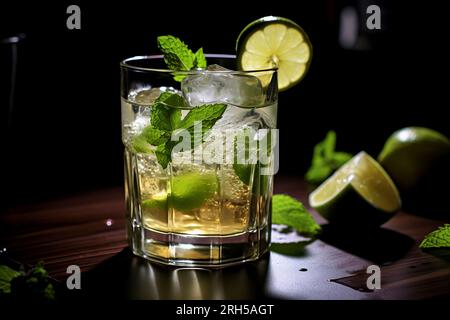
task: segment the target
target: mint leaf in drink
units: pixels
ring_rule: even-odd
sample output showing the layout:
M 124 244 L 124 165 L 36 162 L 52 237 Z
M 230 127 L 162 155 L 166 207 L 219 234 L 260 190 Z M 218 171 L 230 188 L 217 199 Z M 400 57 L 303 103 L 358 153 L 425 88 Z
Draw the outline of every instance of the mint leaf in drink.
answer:
M 153 151 L 152 150 L 149 144 L 146 139 L 146 138 L 141 135 L 139 135 L 132 138 L 132 147 L 136 153 L 150 153 Z
M 349 160 L 351 159 L 352 155 L 348 153 L 344 152 L 339 152 L 335 151 L 336 141 L 336 133 L 333 131 L 329 131 L 326 136 L 324 140 L 317 144 L 314 148 L 312 162 L 310 167 L 305 175 L 305 179 L 309 182 L 314 184 L 318 184 L 322 182 L 332 174 L 336 170 Z
M 140 139 L 142 139 L 149 144 L 156 146 L 157 146 L 166 142 L 171 139 L 170 138 L 170 132 L 168 131 L 158 129 L 151 126 L 148 126 L 144 128 L 142 132 L 139 136 Z
M 181 112 L 180 108 L 185 108 L 185 100 L 179 95 L 175 93 L 167 92 L 163 92 L 155 101 L 152 107 L 151 112 L 151 119 L 150 123 L 153 128 L 163 131 L 169 132 L 176 128 L 174 125 L 177 126 L 181 118 Z
M 201 121 L 203 130 L 207 130 L 211 129 L 217 120 L 220 119 L 226 109 L 226 104 L 222 104 L 208 104 L 192 108 L 191 110 L 181 122 L 178 128 L 188 129 L 194 127 L 195 123 Z
M 203 48 L 200 48 L 195 54 L 194 64 L 194 68 L 198 68 L 205 69 L 207 68 L 207 62 L 203 52 Z
M 167 91 L 163 91 L 160 95 L 155 101 L 156 105 L 160 104 L 167 107 L 186 108 L 188 107 L 183 97 L 175 92 Z
M 245 185 L 249 185 L 252 173 L 254 166 L 250 163 L 239 163 L 243 160 L 247 160 L 246 161 L 250 159 L 250 154 L 255 155 L 259 151 L 254 149 L 256 141 L 252 144 L 249 142 L 255 138 L 251 136 L 251 131 L 247 128 L 244 129 L 237 131 L 234 137 L 234 151 L 233 168 L 235 173 L 239 178 Z M 257 169 L 254 170 L 259 170 L 259 165 Z
M 160 49 L 164 56 L 164 60 L 169 68 L 176 71 L 187 71 L 199 68 L 204 69 L 207 65 L 206 59 L 203 53 L 203 49 L 201 48 L 194 54 L 188 47 L 185 43 L 178 38 L 170 35 L 160 36 L 157 39 L 158 48 Z M 174 78 L 177 81 L 182 81 L 185 75 L 175 75 Z
M 11 292 L 10 285 L 11 281 L 15 278 L 19 276 L 21 276 L 21 272 L 15 270 L 5 265 L 0 265 L 0 293 L 2 293 L 6 294 Z
M 161 144 L 156 148 L 155 152 L 157 159 L 158 163 L 162 166 L 161 167 L 165 169 L 168 165 L 168 164 L 171 160 L 171 154 L 173 146 L 172 146 L 170 142 L 166 142 L 168 143 Z
M 194 127 L 197 122 L 201 122 L 202 128 L 201 133 L 203 138 L 205 133 L 213 127 L 217 120 L 221 118 L 226 108 L 226 104 L 213 104 L 198 106 L 191 109 L 184 119 L 181 118 L 181 109 L 186 107 L 185 99 L 176 93 L 170 92 L 163 92 L 155 101 L 151 108 L 151 114 L 150 125 L 144 128 L 142 132 L 133 139 L 133 147 L 136 152 L 147 153 L 151 153 L 152 149 L 150 145 L 156 146 L 155 153 L 159 164 L 165 169 L 171 160 L 172 149 L 176 145 L 177 141 L 171 141 L 172 135 L 176 130 L 184 129 L 190 132 L 192 144 L 194 144 Z
M 172 131 L 179 127 L 181 122 L 181 115 L 182 117 L 181 111 L 180 109 L 176 109 L 174 110 L 173 110 L 170 116 L 170 120 Z
M 314 237 L 321 232 L 321 228 L 306 209 L 301 202 L 287 195 L 281 194 L 272 196 L 272 223 L 277 224 L 286 225 L 293 228 L 303 236 Z
M 226 104 L 208 104 L 206 105 L 198 106 L 193 108 L 180 123 L 178 129 L 183 129 L 188 131 L 191 137 L 191 148 L 194 148 L 195 145 L 203 142 L 203 139 L 207 136 L 208 132 L 221 117 L 226 109 Z M 201 124 L 201 132 L 195 132 L 195 126 L 197 123 Z
M 450 248 L 450 224 L 444 224 L 446 225 L 440 227 L 436 230 L 432 232 L 425 236 L 424 240 L 420 243 L 419 247 L 423 249 L 442 248 Z

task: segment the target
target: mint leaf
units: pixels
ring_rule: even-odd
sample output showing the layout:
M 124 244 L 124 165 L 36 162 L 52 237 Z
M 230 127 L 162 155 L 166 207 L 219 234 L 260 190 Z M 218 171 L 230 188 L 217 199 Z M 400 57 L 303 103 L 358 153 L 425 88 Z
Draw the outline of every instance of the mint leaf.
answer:
M 152 145 L 157 146 L 166 142 L 170 139 L 170 135 L 169 131 L 161 130 L 158 129 L 151 126 L 146 126 L 143 130 L 139 137 L 148 143 Z
M 207 67 L 206 59 L 203 53 L 203 49 L 201 48 L 194 54 L 188 47 L 187 45 L 178 38 L 170 35 L 165 36 L 161 36 L 157 38 L 158 47 L 164 55 L 164 59 L 168 67 L 169 68 L 175 71 L 186 71 L 199 68 L 204 69 Z M 185 77 L 187 75 L 181 74 L 174 74 L 174 80 L 181 82 Z
M 321 183 L 323 181 L 333 173 L 333 170 L 331 166 L 327 165 L 315 165 L 310 168 L 306 174 L 305 179 L 309 182 L 315 184 Z
M 203 52 L 203 50 L 201 47 L 195 54 L 194 64 L 194 68 L 198 68 L 205 69 L 207 66 L 207 62 Z
M 438 248 L 450 248 L 450 224 L 443 224 L 445 225 L 438 228 L 438 229 L 432 232 L 425 236 L 424 240 L 420 243 L 419 247 L 423 249 Z
M 246 185 L 249 185 L 250 180 L 252 172 L 252 165 L 250 164 L 245 164 L 233 163 L 233 168 L 235 173 L 241 181 L 242 182 Z
M 133 139 L 132 144 L 134 151 L 142 153 L 151 153 L 152 151 L 150 145 L 158 146 L 165 143 L 170 139 L 172 130 L 178 126 L 181 120 L 181 112 L 180 107 L 185 107 L 184 99 L 178 94 L 170 92 L 162 92 L 152 105 L 152 109 L 150 124 L 149 126 L 145 127 L 141 133 Z
M 184 108 L 188 107 L 183 97 L 175 92 L 166 91 L 161 93 L 159 97 L 155 100 L 155 104 L 161 104 L 167 107 Z
M 198 106 L 191 109 L 191 110 L 181 122 L 179 128 L 189 129 L 194 126 L 196 122 L 201 121 L 202 123 L 202 128 L 205 130 L 210 130 L 215 123 L 223 114 L 226 109 L 226 104 L 208 104 L 206 105 Z
M 235 173 L 239 178 L 245 185 L 249 185 L 251 176 L 255 165 L 250 163 L 239 163 L 238 157 L 242 157 L 246 160 L 249 160 L 251 152 L 254 156 L 258 150 L 251 149 L 251 145 L 254 149 L 255 144 L 250 144 L 250 140 L 255 138 L 250 136 L 250 132 L 248 128 L 244 128 L 243 130 L 239 130 L 235 135 L 234 140 L 234 151 L 233 168 Z M 256 167 L 254 170 L 259 170 L 259 165 L 257 169 Z M 242 146 L 242 141 L 245 143 Z
M 52 284 L 50 282 L 45 288 L 43 292 L 43 296 L 48 300 L 54 300 L 55 298 L 55 291 Z
M 310 168 L 308 170 L 304 178 L 309 182 L 315 184 L 321 183 L 327 178 L 336 170 L 339 168 L 349 160 L 351 159 L 352 155 L 348 153 L 344 152 L 339 152 L 335 151 L 336 141 L 336 133 L 333 131 L 329 131 L 326 136 L 324 140 L 319 143 L 314 147 L 313 156 Z
M 202 143 L 202 139 L 207 136 L 208 132 L 221 117 L 226 109 L 226 104 L 208 104 L 210 105 L 205 105 L 194 107 L 186 116 L 180 123 L 178 128 L 188 130 L 191 137 L 191 148 L 194 148 L 195 145 Z M 201 124 L 201 132 L 195 132 L 195 126 L 197 123 Z
M 216 104 L 204 105 L 192 108 L 190 112 L 186 115 L 184 119 L 181 119 L 181 108 L 186 107 L 185 100 L 180 95 L 170 92 L 163 92 L 155 101 L 152 106 L 151 113 L 150 125 L 144 128 L 142 132 L 133 139 L 132 145 L 136 152 L 151 153 L 152 151 L 150 145 L 157 146 L 155 153 L 159 164 L 165 169 L 171 160 L 172 149 L 177 143 L 171 140 L 172 134 L 177 130 L 183 129 L 188 130 L 191 136 L 192 146 L 194 143 L 194 127 L 196 123 L 200 121 L 202 125 L 202 138 L 207 131 L 213 127 L 217 120 L 221 118 L 226 108 L 226 104 Z
M 191 50 L 180 39 L 170 35 L 165 36 L 159 36 L 157 39 L 157 43 L 158 47 L 164 55 L 164 59 L 168 67 L 173 70 L 191 70 L 194 65 L 195 56 Z
M 167 92 L 163 92 L 155 101 L 152 107 L 151 112 L 151 119 L 150 123 L 152 128 L 157 129 L 163 131 L 169 132 L 176 128 L 174 125 L 178 125 L 181 118 L 181 111 L 179 108 L 185 107 L 185 100 L 179 95 L 175 93 Z
M 294 228 L 299 233 L 305 236 L 314 237 L 321 232 L 321 228 L 306 209 L 301 202 L 287 195 L 281 194 L 272 196 L 272 223 L 277 224 L 286 225 Z
M 171 122 L 172 131 L 178 128 L 179 128 L 181 120 L 181 111 L 180 109 L 176 109 L 174 110 L 173 110 L 170 116 L 170 124 Z
M 42 262 L 39 262 L 36 266 L 30 269 L 26 272 L 22 271 L 17 271 L 5 265 L 0 265 L 0 294 L 5 294 L 16 299 L 38 299 L 51 300 L 55 299 L 55 291 L 52 285 L 49 281 L 48 273 L 44 268 Z M 25 268 L 22 265 L 21 270 Z
M 346 163 L 346 162 L 352 158 L 352 155 L 348 153 L 344 152 L 334 152 L 334 153 L 331 158 L 334 163 L 336 167 L 339 167 Z
M 336 142 L 336 133 L 333 131 L 329 131 L 326 136 L 324 140 L 322 142 L 323 153 L 326 158 L 330 158 L 333 156 L 335 148 Z
M 15 278 L 22 275 L 21 272 L 15 270 L 5 265 L 0 265 L 0 293 L 10 293 L 11 291 L 10 282 Z
M 158 146 L 155 151 L 158 163 L 165 169 L 170 161 L 171 161 L 171 154 L 173 146 L 172 146 L 170 142 L 168 142 Z
M 135 136 L 132 140 L 132 146 L 135 152 L 140 153 L 151 153 L 152 151 L 151 147 L 150 146 L 145 137 L 138 135 L 139 136 Z

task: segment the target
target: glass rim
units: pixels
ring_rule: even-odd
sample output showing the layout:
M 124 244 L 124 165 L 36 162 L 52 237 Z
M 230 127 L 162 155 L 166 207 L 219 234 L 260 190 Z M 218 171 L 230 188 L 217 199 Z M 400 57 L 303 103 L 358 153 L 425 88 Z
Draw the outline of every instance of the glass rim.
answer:
M 152 68 L 135 66 L 130 64 L 130 62 L 144 60 L 163 59 L 163 55 L 142 55 L 138 56 L 135 56 L 125 59 L 120 62 L 120 67 L 136 71 L 157 72 L 171 74 L 175 73 L 182 75 L 192 75 L 202 73 L 212 73 L 235 74 L 247 74 L 263 72 L 276 72 L 278 69 L 278 67 L 259 69 L 241 71 L 233 70 L 207 70 L 203 69 L 189 70 L 183 71 L 160 68 Z M 231 59 L 236 59 L 236 55 L 230 54 L 213 54 L 205 54 L 205 58 Z

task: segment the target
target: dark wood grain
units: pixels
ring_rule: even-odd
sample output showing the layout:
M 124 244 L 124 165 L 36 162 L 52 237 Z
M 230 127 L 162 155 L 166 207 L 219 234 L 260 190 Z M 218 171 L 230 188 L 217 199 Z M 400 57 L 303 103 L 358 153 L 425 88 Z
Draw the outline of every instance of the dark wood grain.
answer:
M 113 188 L 71 196 L 42 203 L 17 207 L 0 215 L 1 231 L 0 244 L 7 249 L 9 256 L 21 262 L 33 264 L 42 259 L 53 278 L 63 281 L 67 278 L 66 269 L 68 265 L 75 264 L 80 266 L 93 292 L 103 292 L 131 298 L 185 298 L 202 299 L 243 298 L 264 296 L 293 299 L 416 299 L 436 297 L 450 294 L 450 260 L 445 253 L 425 253 L 417 248 L 424 235 L 438 227 L 444 222 L 401 212 L 376 231 L 360 233 L 345 232 L 325 226 L 321 238 L 306 247 L 296 248 L 287 255 L 276 250 L 258 263 L 216 271 L 183 271 L 183 277 L 177 269 L 162 267 L 132 256 L 126 248 L 124 195 L 122 188 Z M 288 193 L 307 204 L 307 188 L 301 179 L 289 178 L 276 178 L 276 193 Z M 367 276 L 365 269 L 372 264 L 380 265 L 382 273 L 382 289 L 371 292 L 364 289 Z M 122 284 L 110 288 L 107 279 L 112 274 Z M 231 285 L 237 281 L 241 284 L 237 291 Z M 326 221 L 316 214 L 316 218 L 321 224 Z

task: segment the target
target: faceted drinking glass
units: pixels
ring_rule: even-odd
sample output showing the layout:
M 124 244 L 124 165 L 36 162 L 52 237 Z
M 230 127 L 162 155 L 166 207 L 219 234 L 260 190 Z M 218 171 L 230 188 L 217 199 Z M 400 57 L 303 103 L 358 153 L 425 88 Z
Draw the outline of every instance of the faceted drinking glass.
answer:
M 277 69 L 250 71 L 246 72 L 229 70 L 235 67 L 235 57 L 230 55 L 206 55 L 209 65 L 208 70 L 178 71 L 166 70 L 163 56 L 143 56 L 126 59 L 121 64 L 121 90 L 122 140 L 124 145 L 125 171 L 125 189 L 128 239 L 133 252 L 137 255 L 160 263 L 181 266 L 205 266 L 214 267 L 234 264 L 257 259 L 267 251 L 270 241 L 273 176 L 277 167 L 277 133 L 276 129 L 277 107 Z M 187 138 L 192 138 L 187 148 L 178 150 L 174 145 L 180 140 L 175 136 L 180 132 L 188 132 Z M 169 99 L 162 103 L 157 103 L 162 93 L 178 96 L 175 104 Z M 188 122 L 187 118 L 202 120 L 199 126 L 184 130 Z M 169 161 L 163 159 L 161 148 L 166 150 L 168 145 L 172 148 Z M 172 131 L 154 131 L 155 122 L 162 128 L 172 128 Z M 161 142 L 153 136 L 155 132 L 165 137 Z M 178 121 L 172 121 L 173 114 L 179 117 Z M 168 115 L 165 123 L 160 114 Z

